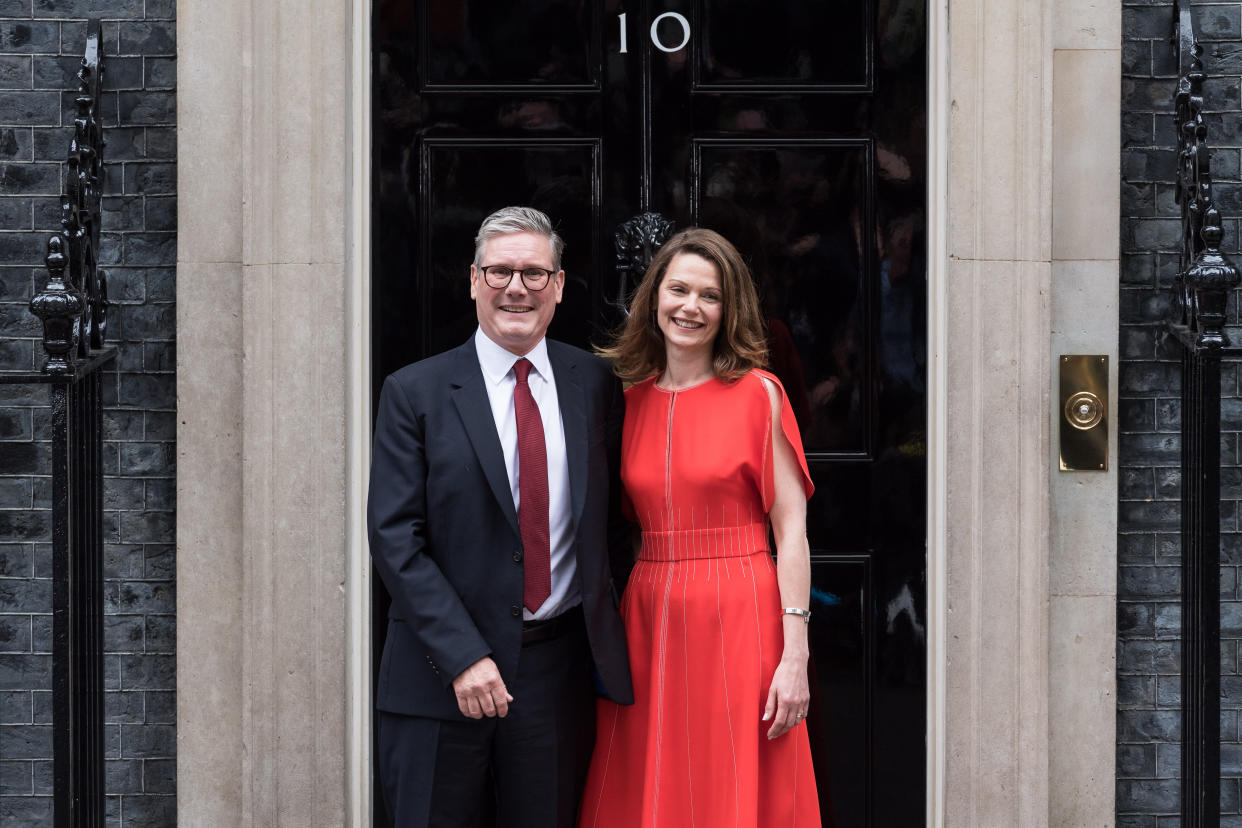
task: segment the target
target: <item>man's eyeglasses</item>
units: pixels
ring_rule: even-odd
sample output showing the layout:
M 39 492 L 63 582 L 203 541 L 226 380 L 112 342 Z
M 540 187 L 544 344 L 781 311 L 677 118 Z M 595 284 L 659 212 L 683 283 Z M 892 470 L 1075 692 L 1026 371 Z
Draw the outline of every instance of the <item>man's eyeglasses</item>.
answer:
M 519 273 L 524 286 L 531 291 L 538 291 L 546 287 L 554 271 L 532 267 L 519 270 L 503 265 L 492 265 L 479 268 L 482 272 L 486 283 L 493 289 L 502 289 L 508 287 L 515 273 Z

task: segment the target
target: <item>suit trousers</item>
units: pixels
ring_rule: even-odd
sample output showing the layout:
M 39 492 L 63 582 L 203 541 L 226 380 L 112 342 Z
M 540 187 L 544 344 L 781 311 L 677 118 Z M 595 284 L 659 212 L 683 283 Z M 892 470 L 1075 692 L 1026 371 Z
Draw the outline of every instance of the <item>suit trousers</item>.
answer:
M 595 698 L 592 661 L 584 625 L 576 623 L 554 638 L 522 646 L 516 678 L 507 688 L 514 699 L 505 718 L 442 720 L 378 712 L 378 761 L 385 804 L 396 828 L 573 828 L 595 739 Z

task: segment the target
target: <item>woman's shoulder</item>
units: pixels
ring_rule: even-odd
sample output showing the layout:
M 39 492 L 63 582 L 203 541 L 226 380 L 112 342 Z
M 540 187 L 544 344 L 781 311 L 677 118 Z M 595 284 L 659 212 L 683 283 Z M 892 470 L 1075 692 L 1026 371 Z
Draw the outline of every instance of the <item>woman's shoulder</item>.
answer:
M 783 388 L 776 376 L 765 370 L 753 367 L 732 384 L 745 391 L 748 395 L 761 396 L 766 400 L 771 400 L 773 390 L 778 393 L 783 392 Z
M 626 387 L 624 391 L 627 401 L 627 403 L 635 401 L 649 393 L 654 386 L 657 376 L 653 375 L 643 380 L 641 380 Z
M 755 368 L 748 371 L 728 386 L 729 401 L 727 406 L 746 419 L 767 424 L 784 403 L 784 390 L 778 378 L 766 370 Z
M 783 390 L 783 387 L 776 375 L 764 369 L 754 368 L 749 371 L 748 375 L 753 377 L 764 387 L 769 387 L 773 386 L 777 389 Z

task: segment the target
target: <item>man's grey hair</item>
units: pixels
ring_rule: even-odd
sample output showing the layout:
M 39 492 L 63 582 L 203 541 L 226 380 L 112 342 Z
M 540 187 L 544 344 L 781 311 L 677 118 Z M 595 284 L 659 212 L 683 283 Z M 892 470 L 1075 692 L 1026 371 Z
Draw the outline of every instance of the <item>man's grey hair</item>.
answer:
M 549 238 L 551 245 L 552 261 L 554 271 L 559 271 L 564 242 L 552 225 L 551 221 L 546 214 L 534 208 L 519 206 L 509 206 L 496 211 L 485 219 L 481 224 L 475 239 L 476 246 L 474 260 L 476 268 L 482 265 L 483 250 L 487 242 L 494 237 L 505 234 L 527 232 L 543 235 Z

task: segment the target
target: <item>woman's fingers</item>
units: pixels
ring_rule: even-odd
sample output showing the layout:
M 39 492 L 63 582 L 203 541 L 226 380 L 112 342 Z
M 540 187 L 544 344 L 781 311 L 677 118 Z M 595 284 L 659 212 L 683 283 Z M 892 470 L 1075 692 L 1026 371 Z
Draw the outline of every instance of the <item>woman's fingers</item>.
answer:
M 772 716 L 773 722 L 767 734 L 769 739 L 778 738 L 804 721 L 808 707 L 807 700 L 800 699 L 793 695 L 785 696 L 773 690 L 769 695 L 769 709 L 773 703 L 773 698 L 775 694 L 776 708 Z M 769 716 L 765 713 L 764 721 L 768 720 Z
M 790 729 L 790 723 L 793 719 L 794 713 L 790 704 L 777 693 L 777 707 L 773 717 L 773 723 L 767 734 L 769 739 L 774 739 L 778 738 Z
M 810 693 L 804 674 L 799 676 L 793 668 L 783 662 L 776 669 L 769 691 L 763 721 L 773 721 L 767 735 L 769 739 L 778 738 L 802 722 L 808 709 Z
M 778 695 L 776 686 L 773 684 L 769 691 L 765 708 L 761 721 L 768 721 L 772 719 L 777 710 L 777 699 Z

